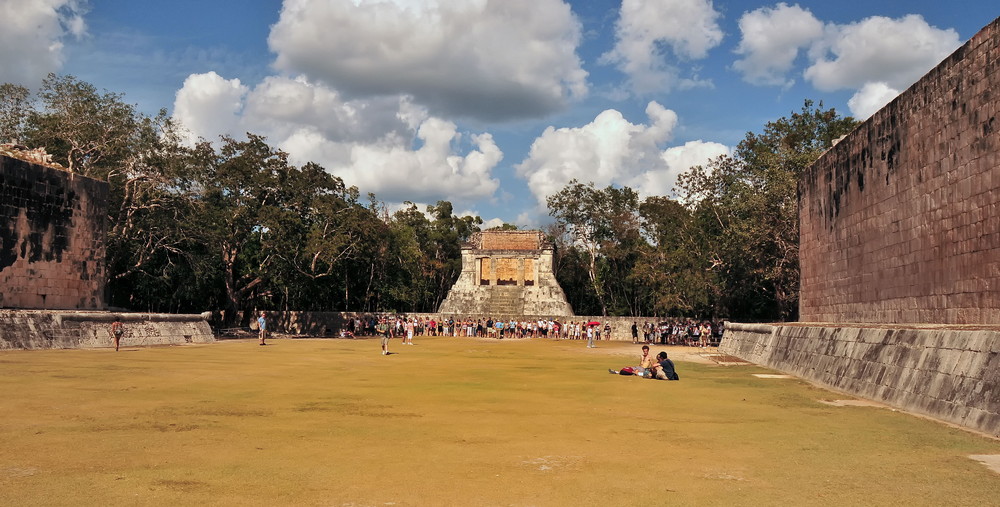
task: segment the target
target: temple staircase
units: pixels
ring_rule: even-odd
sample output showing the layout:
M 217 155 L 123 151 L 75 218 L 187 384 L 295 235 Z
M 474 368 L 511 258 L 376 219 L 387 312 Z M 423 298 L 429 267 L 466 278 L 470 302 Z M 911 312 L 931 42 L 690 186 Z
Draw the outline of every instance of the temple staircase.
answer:
M 518 286 L 496 286 L 491 289 L 488 312 L 494 315 L 522 315 L 524 311 L 524 287 Z

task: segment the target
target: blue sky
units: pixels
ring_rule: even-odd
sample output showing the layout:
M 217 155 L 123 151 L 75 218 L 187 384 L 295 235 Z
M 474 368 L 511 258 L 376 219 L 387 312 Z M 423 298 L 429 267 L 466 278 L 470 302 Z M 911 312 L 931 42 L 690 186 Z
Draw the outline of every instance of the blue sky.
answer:
M 491 225 L 504 221 L 531 227 L 548 222 L 543 200 L 572 179 L 635 188 L 643 195 L 670 195 L 676 174 L 729 150 L 748 132 L 800 108 L 807 98 L 864 119 L 1000 14 L 1000 5 L 979 1 L 898 1 L 769 3 L 752 1 L 378 0 L 175 0 L 168 2 L 116 0 L 0 0 L 7 29 L 0 36 L 0 80 L 35 87 L 48 71 L 72 75 L 119 94 L 151 115 L 164 107 L 188 128 L 191 140 L 249 131 L 265 135 L 297 164 L 313 161 L 387 203 L 453 201 L 456 211 L 478 214 Z

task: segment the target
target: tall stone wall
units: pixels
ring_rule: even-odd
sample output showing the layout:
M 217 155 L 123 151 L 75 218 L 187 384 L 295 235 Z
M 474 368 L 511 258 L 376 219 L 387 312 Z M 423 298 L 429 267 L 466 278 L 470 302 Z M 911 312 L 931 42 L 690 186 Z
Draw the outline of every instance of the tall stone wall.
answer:
M 105 214 L 108 191 L 107 184 L 90 178 L 0 155 L 0 307 L 44 309 L 105 309 Z
M 193 315 L 183 314 L 114 313 L 106 312 L 34 310 L 0 310 L 0 349 L 49 349 L 100 348 L 113 347 L 110 325 L 118 318 L 122 321 L 125 332 L 120 344 L 125 347 L 160 345 L 179 345 L 189 343 L 209 343 L 215 341 L 214 333 L 208 323 L 209 313 Z
M 882 402 L 907 411 L 925 415 L 1000 437 L 1000 332 L 993 330 L 967 330 L 938 327 L 898 329 L 880 328 L 752 325 L 731 323 L 727 327 L 720 351 L 842 391 L 861 397 Z
M 800 182 L 801 266 L 800 320 L 812 322 L 897 323 L 1000 323 L 1000 119 L 1000 18 L 989 25 L 929 73 L 833 147 L 805 172 Z

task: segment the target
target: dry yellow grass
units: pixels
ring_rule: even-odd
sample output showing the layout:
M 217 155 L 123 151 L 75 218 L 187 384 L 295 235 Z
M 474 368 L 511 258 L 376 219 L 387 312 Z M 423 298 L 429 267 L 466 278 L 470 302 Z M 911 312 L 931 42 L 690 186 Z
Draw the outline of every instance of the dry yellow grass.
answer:
M 591 351 L 582 342 L 508 341 L 418 337 L 413 347 L 392 340 L 393 356 L 380 356 L 377 340 L 274 340 L 265 348 L 248 339 L 211 345 L 113 350 L 6 351 L 0 354 L 0 496 L 2 505 L 354 505 L 624 505 L 996 505 L 1000 498 L 1000 476 L 966 457 L 971 454 L 1000 454 L 1000 442 L 901 413 L 873 407 L 832 407 L 818 401 L 843 398 L 800 381 L 752 377 L 769 371 L 751 366 L 725 367 L 679 362 L 680 383 L 611 376 L 605 370 L 627 365 L 631 356 L 613 355 L 608 351 L 638 351 L 633 344 L 605 344 Z

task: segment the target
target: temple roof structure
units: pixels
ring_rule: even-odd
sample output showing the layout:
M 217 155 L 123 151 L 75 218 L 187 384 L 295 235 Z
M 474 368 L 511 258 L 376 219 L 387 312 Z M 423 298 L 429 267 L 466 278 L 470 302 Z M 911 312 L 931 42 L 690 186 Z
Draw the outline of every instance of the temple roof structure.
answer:
M 487 316 L 572 316 L 573 312 L 552 271 L 553 247 L 540 230 L 525 231 L 485 231 L 473 233 L 462 248 L 462 273 L 439 308 L 440 313 Z

